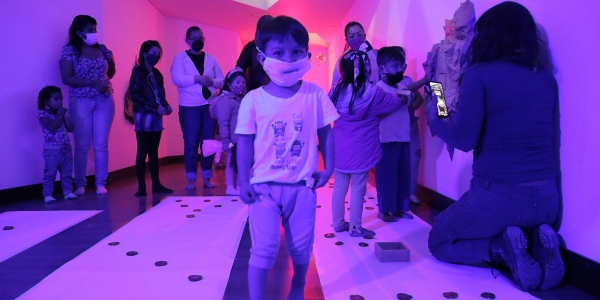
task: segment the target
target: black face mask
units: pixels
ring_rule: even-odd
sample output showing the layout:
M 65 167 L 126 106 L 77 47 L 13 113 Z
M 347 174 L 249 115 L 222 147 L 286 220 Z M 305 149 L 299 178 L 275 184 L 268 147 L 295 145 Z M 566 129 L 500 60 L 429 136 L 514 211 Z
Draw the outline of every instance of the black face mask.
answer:
M 394 74 L 386 73 L 386 77 L 389 83 L 393 85 L 397 84 L 402 80 L 404 76 L 404 72 L 398 72 Z
M 197 39 L 199 40 L 194 41 L 191 46 L 194 51 L 199 52 L 203 49 L 204 45 L 204 41 L 201 39 Z
M 145 57 L 145 60 L 149 65 L 154 66 L 157 64 L 160 58 L 160 56 L 158 55 L 147 53 Z

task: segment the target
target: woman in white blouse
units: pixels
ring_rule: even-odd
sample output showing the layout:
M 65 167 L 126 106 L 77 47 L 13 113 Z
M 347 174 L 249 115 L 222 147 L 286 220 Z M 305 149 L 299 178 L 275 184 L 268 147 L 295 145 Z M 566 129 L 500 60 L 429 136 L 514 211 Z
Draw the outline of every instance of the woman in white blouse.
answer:
M 192 190 L 196 188 L 195 183 L 197 178 L 198 158 L 199 145 L 205 140 L 214 138 L 217 121 L 209 116 L 209 101 L 215 97 L 217 89 L 222 87 L 224 77 L 221 69 L 214 57 L 202 51 L 205 39 L 203 33 L 199 27 L 193 26 L 186 31 L 186 43 L 190 46 L 189 50 L 178 53 L 175 57 L 171 69 L 172 82 L 178 87 L 179 97 L 179 118 L 184 140 L 184 161 L 188 183 L 185 189 Z M 213 156 L 201 158 L 201 167 L 204 187 L 213 188 L 216 186 L 209 180 L 213 177 L 212 168 Z

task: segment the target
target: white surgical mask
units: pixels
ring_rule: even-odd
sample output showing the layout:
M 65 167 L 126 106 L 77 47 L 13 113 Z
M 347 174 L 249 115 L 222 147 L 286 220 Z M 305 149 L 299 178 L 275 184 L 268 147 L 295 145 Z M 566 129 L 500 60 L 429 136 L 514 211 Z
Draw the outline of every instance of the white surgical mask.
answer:
M 290 63 L 267 57 L 266 58 L 263 64 L 263 68 L 273 82 L 278 85 L 284 87 L 288 87 L 293 85 L 297 83 L 311 68 L 311 64 L 309 60 L 308 61 L 308 56 L 303 59 Z
M 85 43 L 90 46 L 91 46 L 97 43 L 98 42 L 97 33 L 85 33 L 86 37 L 85 39 L 82 38 Z

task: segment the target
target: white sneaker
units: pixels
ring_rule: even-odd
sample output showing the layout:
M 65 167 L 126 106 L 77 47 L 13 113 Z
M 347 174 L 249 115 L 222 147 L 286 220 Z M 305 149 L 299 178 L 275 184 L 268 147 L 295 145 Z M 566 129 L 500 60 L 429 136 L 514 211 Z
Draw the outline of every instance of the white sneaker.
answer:
M 237 196 L 240 194 L 240 191 L 237 189 L 232 185 L 228 185 L 227 184 L 226 195 Z
M 76 196 L 74 193 L 70 193 L 64 196 L 65 199 L 73 199 L 77 198 L 77 194 Z
M 79 187 L 75 190 L 74 194 L 78 196 L 81 196 L 85 194 L 85 187 Z
M 47 203 L 51 203 L 56 202 L 56 199 L 54 197 L 50 196 L 45 196 L 44 198 L 44 202 Z
M 409 198 L 412 203 L 416 204 L 420 204 L 423 202 L 415 195 L 410 195 L 410 197 Z
M 97 186 L 96 194 L 100 195 L 105 194 L 108 192 L 106 188 L 104 187 L 106 186 Z

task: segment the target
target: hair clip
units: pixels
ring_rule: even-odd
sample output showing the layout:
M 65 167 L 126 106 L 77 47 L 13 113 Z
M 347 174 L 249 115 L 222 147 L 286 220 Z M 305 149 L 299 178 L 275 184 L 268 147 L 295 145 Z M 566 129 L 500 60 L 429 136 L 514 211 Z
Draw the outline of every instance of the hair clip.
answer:
M 238 66 L 236 66 L 228 73 L 227 78 L 230 78 L 232 74 L 236 73 L 237 72 L 243 72 L 241 73 L 245 72 Z

